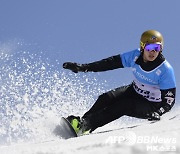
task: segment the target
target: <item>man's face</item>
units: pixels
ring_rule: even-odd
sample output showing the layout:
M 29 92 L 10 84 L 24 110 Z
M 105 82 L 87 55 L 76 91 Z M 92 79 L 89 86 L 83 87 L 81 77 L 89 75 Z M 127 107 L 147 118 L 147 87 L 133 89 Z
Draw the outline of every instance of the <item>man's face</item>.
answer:
M 159 53 L 159 52 L 154 51 L 156 50 L 148 51 L 145 49 L 144 48 L 143 58 L 144 62 L 153 61 L 158 57 Z

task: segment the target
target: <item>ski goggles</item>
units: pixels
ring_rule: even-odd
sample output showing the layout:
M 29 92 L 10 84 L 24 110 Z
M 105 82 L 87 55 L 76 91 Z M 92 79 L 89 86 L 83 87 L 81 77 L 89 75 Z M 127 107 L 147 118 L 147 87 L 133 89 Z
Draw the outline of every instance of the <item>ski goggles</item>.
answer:
M 149 44 L 145 45 L 144 49 L 149 52 L 155 50 L 153 51 L 160 52 L 162 48 L 161 44 Z

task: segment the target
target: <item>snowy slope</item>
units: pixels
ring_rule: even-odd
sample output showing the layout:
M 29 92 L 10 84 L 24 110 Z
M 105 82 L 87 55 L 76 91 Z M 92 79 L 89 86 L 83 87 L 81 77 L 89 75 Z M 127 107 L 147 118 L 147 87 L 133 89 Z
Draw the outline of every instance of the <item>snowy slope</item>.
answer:
M 131 119 L 127 117 L 121 119 L 96 130 L 93 134 L 76 138 L 65 140 L 53 135 L 53 130 L 57 125 L 61 116 L 66 116 L 72 114 L 77 115 L 81 115 L 90 108 L 90 107 L 100 93 L 107 90 L 105 81 L 98 81 L 95 75 L 76 75 L 69 73 L 59 72 L 57 68 L 52 69 L 52 66 L 42 60 L 41 57 L 38 57 L 27 52 L 19 53 L 12 55 L 0 53 L 0 64 L 1 62 L 0 73 L 1 82 L 0 91 L 0 154 L 49 154 L 94 153 L 112 154 L 119 153 L 124 153 L 128 154 L 133 153 L 164 153 L 164 151 L 171 153 L 180 153 L 180 123 L 179 108 L 174 107 L 172 111 L 164 116 L 161 121 L 150 124 L 150 122 L 143 120 Z
M 108 125 L 98 129 L 93 134 L 70 139 L 66 140 L 57 138 L 57 137 L 51 140 L 47 141 L 47 140 L 40 142 L 31 143 L 15 144 L 7 146 L 1 146 L 0 148 L 1 154 L 72 154 L 77 153 L 79 154 L 84 153 L 88 154 L 95 153 L 111 154 L 122 153 L 130 154 L 141 153 L 165 153 L 163 152 L 170 153 L 180 153 L 180 116 L 174 113 L 168 113 L 168 115 L 163 117 L 161 121 L 149 124 L 151 123 L 145 121 L 138 124 L 127 125 L 122 127 L 115 125 Z

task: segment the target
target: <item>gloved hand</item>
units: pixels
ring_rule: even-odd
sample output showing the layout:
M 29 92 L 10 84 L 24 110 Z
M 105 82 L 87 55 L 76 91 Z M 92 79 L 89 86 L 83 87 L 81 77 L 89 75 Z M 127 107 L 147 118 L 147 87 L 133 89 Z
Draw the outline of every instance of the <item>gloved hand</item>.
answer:
M 153 113 L 147 114 L 149 122 L 150 121 L 159 121 L 160 120 L 160 116 L 159 113 L 155 112 L 151 112 Z
M 75 73 L 79 73 L 77 72 L 81 71 L 81 65 L 76 63 L 69 62 L 65 62 L 63 65 L 64 70 L 65 69 L 68 69 L 74 72 Z

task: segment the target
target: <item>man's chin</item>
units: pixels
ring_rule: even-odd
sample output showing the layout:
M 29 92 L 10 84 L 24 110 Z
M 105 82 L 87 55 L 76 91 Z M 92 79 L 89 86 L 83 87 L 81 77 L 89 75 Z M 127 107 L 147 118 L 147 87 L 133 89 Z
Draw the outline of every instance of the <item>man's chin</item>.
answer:
M 155 57 L 150 57 L 149 56 L 148 61 L 153 61 L 157 58 Z

